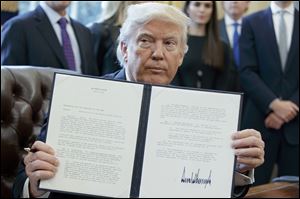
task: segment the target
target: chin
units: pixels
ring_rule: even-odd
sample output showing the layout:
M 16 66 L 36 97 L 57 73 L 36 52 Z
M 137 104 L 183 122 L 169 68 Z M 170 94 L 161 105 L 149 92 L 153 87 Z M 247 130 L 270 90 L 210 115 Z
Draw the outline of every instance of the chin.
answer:
M 163 85 L 167 85 L 171 82 L 169 81 L 165 78 L 155 77 L 148 77 L 150 78 L 146 78 L 141 81 L 148 84 L 154 84 Z

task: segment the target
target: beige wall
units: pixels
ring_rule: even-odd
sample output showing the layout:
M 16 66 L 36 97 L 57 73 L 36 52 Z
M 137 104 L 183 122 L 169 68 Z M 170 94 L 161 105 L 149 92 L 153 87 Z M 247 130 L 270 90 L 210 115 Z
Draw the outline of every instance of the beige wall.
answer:
M 251 13 L 264 9 L 269 6 L 270 1 L 251 1 L 249 10 L 247 14 L 251 14 Z M 184 1 L 162 1 L 162 2 L 175 5 L 176 6 L 180 8 L 182 8 Z M 223 16 L 223 10 L 221 5 L 221 1 L 217 1 L 218 6 L 219 18 L 222 18 Z

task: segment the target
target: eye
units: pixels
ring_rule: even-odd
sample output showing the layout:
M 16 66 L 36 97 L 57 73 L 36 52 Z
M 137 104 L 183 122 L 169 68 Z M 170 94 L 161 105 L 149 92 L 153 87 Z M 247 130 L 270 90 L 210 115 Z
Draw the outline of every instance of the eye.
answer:
M 199 2 L 195 2 L 194 5 L 196 7 L 198 7 L 202 4 Z
M 143 44 L 144 43 L 149 42 L 149 40 L 145 38 L 144 38 L 140 40 Z
M 204 6 L 206 7 L 204 8 L 212 8 L 212 4 L 208 3 L 207 2 Z
M 166 47 L 168 50 L 172 50 L 176 49 L 177 43 L 176 41 L 172 40 L 167 40 L 165 43 Z
M 138 44 L 141 48 L 149 48 L 151 45 L 152 40 L 150 38 L 146 37 L 141 37 L 140 39 L 139 37 Z

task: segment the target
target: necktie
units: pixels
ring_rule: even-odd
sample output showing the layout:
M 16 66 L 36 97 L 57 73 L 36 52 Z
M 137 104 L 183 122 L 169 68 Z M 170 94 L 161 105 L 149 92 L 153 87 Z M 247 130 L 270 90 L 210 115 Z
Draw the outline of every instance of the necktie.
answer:
M 67 24 L 68 22 L 66 18 L 61 18 L 58 22 L 59 26 L 60 24 L 62 38 L 63 48 L 64 53 L 66 61 L 67 61 L 68 66 L 70 70 L 75 70 L 75 60 L 69 35 L 66 29 Z
M 282 70 L 284 71 L 287 58 L 288 53 L 287 40 L 287 35 L 286 24 L 284 18 L 285 11 L 283 9 L 281 12 L 280 10 L 280 15 L 279 32 L 279 41 L 278 39 L 279 45 L 279 49 L 281 61 L 282 66 Z
M 234 29 L 233 40 L 233 54 L 236 66 L 237 66 L 238 69 L 240 65 L 240 59 L 239 44 L 239 36 L 238 29 L 239 25 L 238 23 L 234 23 L 233 25 Z

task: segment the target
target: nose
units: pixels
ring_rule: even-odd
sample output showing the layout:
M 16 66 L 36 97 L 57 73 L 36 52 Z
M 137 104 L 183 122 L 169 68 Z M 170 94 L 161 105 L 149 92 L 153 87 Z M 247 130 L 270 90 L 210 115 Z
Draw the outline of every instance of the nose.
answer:
M 164 56 L 164 53 L 163 44 L 159 42 L 153 47 L 152 52 L 152 59 L 157 61 L 162 60 L 163 60 Z

